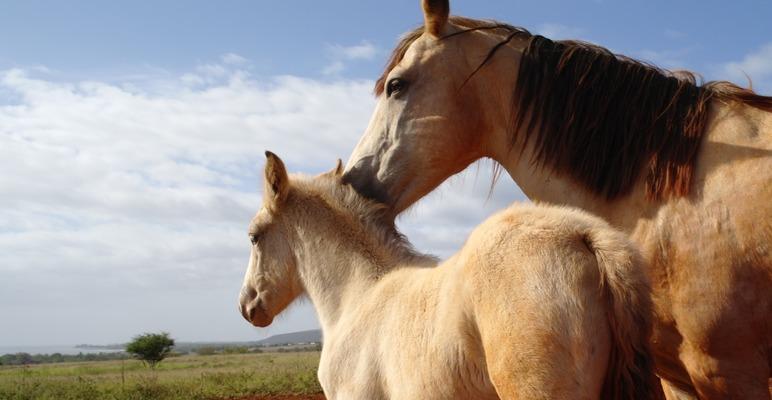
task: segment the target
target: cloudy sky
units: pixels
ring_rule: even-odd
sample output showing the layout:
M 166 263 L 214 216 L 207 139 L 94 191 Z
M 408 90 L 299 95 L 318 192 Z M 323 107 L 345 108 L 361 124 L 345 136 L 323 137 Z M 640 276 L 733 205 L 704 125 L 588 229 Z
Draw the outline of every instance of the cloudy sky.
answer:
M 370 89 L 398 36 L 421 21 L 418 0 L 380 1 L 222 1 L 115 2 L 14 0 L 5 2 L 0 17 L 0 242 L 0 346 L 123 342 L 139 332 L 166 330 L 179 340 L 255 340 L 272 334 L 318 327 L 311 305 L 300 303 L 268 329 L 253 328 L 237 313 L 236 302 L 249 251 L 246 226 L 260 203 L 260 176 L 265 148 L 283 156 L 290 170 L 314 173 L 331 168 L 336 157 L 346 159 L 366 124 L 375 103 Z M 547 1 L 534 2 L 465 0 L 450 3 L 454 14 L 503 20 L 555 38 L 579 38 L 600 43 L 616 51 L 671 68 L 687 68 L 701 73 L 708 79 L 729 79 L 745 84 L 749 75 L 758 91 L 772 94 L 772 2 L 674 2 Z M 452 180 L 400 219 L 400 226 L 419 249 L 442 256 L 451 255 L 471 228 L 495 210 L 523 197 L 509 178 L 502 179 L 490 199 L 486 199 L 491 165 L 483 164 Z

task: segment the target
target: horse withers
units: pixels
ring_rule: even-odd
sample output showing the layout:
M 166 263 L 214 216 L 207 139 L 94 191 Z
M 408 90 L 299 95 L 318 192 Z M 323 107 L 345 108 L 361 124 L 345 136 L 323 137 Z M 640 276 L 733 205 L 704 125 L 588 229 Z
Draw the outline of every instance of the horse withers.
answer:
M 342 181 L 342 167 L 316 177 L 288 176 L 279 157 L 267 152 L 263 206 L 248 227 L 252 248 L 240 299 L 243 317 L 256 326 L 265 327 L 295 299 L 306 292 L 316 309 L 325 338 L 318 375 L 328 399 L 650 399 L 655 380 L 648 345 L 650 306 L 649 289 L 636 251 L 626 237 L 601 220 L 575 209 L 517 204 L 495 215 L 476 228 L 460 251 L 442 263 L 416 252 L 397 231 L 384 205 L 365 199 Z

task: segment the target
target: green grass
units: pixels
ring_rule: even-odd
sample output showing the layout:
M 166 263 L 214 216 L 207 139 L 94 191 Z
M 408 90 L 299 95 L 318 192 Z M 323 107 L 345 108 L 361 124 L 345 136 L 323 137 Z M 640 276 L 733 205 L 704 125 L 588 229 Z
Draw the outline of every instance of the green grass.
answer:
M 203 356 L 183 356 L 166 359 L 153 371 L 145 368 L 141 362 L 134 360 L 116 361 L 81 362 L 27 366 L 0 367 L 0 400 L 15 400 L 42 399 L 46 400 L 143 399 L 179 400 L 214 399 L 257 394 L 317 393 L 321 391 L 316 375 L 319 358 L 319 352 L 288 353 L 238 354 Z

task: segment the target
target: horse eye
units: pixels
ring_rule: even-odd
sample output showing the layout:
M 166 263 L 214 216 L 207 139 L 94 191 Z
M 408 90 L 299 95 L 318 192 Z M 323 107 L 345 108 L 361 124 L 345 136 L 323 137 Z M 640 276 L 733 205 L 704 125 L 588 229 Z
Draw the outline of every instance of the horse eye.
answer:
M 400 92 L 405 90 L 407 86 L 407 82 L 400 78 L 392 78 L 387 84 L 386 92 L 388 97 L 390 97 L 394 94 L 398 94 Z
M 250 234 L 249 237 L 252 244 L 252 245 L 256 245 L 258 241 L 258 235 L 256 234 Z

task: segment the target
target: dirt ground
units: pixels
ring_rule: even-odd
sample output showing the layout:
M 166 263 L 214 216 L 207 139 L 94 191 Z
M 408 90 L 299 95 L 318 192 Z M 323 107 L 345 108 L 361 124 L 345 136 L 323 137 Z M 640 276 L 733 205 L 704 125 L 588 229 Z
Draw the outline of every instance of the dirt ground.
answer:
M 256 396 L 251 396 L 232 398 L 227 400 L 325 400 L 324 394 L 315 394 L 313 395 L 278 395 Z

